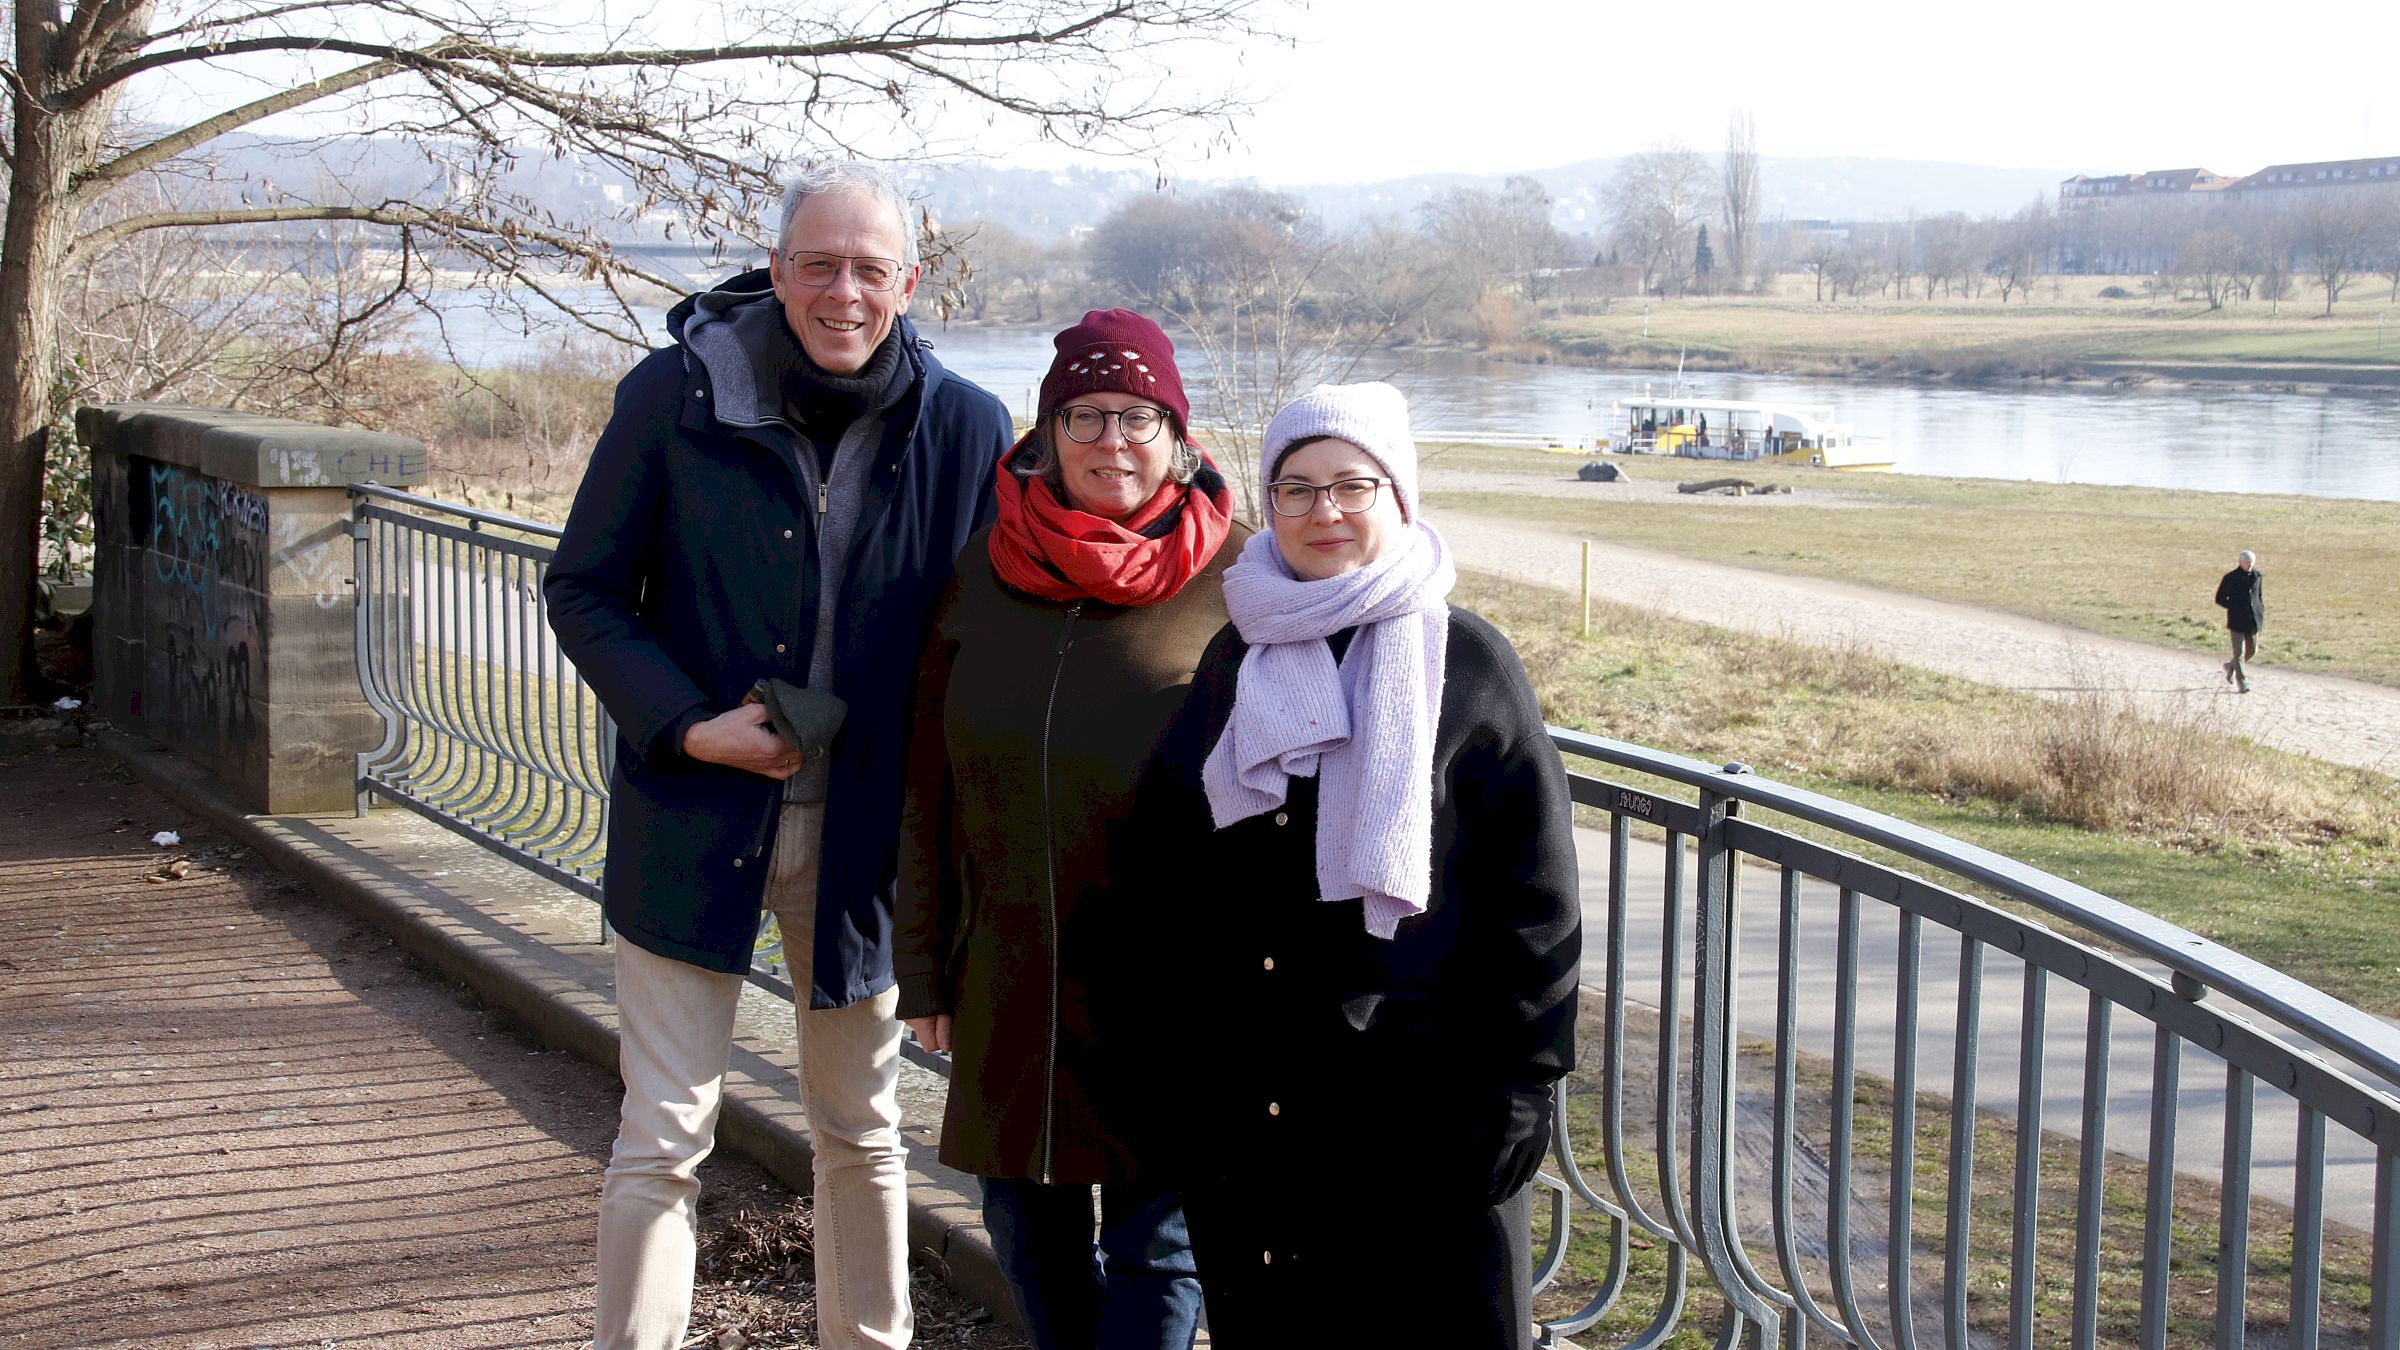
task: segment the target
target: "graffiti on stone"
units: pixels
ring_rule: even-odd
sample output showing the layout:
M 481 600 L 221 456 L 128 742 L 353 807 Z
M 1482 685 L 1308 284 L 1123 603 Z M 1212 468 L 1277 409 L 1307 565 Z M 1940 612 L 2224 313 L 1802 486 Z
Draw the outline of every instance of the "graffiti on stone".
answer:
M 177 615 L 200 628 L 202 635 L 214 639 L 222 624 L 222 610 L 217 563 L 221 550 L 223 518 L 216 505 L 209 480 L 172 464 L 151 464 L 148 475 L 152 524 L 150 542 L 151 564 L 157 579 L 165 584 Z
M 397 484 L 421 482 L 428 466 L 423 448 L 360 449 L 350 448 L 330 451 L 312 448 L 279 448 L 271 451 L 272 466 L 279 482 L 291 486 L 336 486 L 350 483 L 376 481 Z
M 305 518 L 288 516 L 274 521 L 271 565 L 284 571 L 308 589 L 319 609 L 330 609 L 349 602 L 351 548 L 349 536 L 337 523 L 311 531 Z
M 220 513 L 226 521 L 254 534 L 263 533 L 267 527 L 268 510 L 264 497 L 254 491 L 236 484 L 219 482 L 215 486 L 214 490 Z
M 170 464 L 147 462 L 134 490 L 143 494 L 134 516 L 147 516 L 151 574 L 160 583 L 145 619 L 153 645 L 152 686 L 143 702 L 148 716 L 162 717 L 182 733 L 224 747 L 248 741 L 256 732 L 251 670 L 253 641 L 263 641 L 263 601 L 268 563 L 266 502 L 260 493 Z

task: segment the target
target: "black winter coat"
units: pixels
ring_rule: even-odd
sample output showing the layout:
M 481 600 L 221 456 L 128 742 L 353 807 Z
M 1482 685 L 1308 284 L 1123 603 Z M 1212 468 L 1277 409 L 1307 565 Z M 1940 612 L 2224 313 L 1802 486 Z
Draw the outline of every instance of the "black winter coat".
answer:
M 796 432 L 778 416 L 745 428 L 717 420 L 706 369 L 679 343 L 689 299 L 669 317 L 679 342 L 644 359 L 620 384 L 544 586 L 553 631 L 619 728 L 603 889 L 606 918 L 621 935 L 650 951 L 719 972 L 748 969 L 782 789 L 769 778 L 686 758 L 674 741 L 687 713 L 730 710 L 760 676 L 806 682 L 818 619 L 814 501 L 805 489 Z M 811 1007 L 843 1006 L 890 987 L 891 911 L 912 677 L 927 625 L 965 538 L 992 518 L 994 465 L 1009 443 L 1010 419 L 993 395 L 945 371 L 904 316 L 894 326 L 915 380 L 886 418 L 835 614 L 834 691 L 848 703 L 848 720 L 832 749 L 812 972 L 793 972 Z M 773 298 L 760 272 L 729 283 Z
M 2254 634 L 2262 630 L 2264 617 L 2263 577 L 2255 567 L 2246 570 L 2237 566 L 2222 577 L 2216 593 L 2215 603 L 2226 610 L 2226 625 L 2231 631 Z
M 1293 778 L 1284 807 L 1213 830 L 1200 769 L 1229 717 L 1246 645 L 1230 625 L 1202 657 L 1190 698 L 1157 755 L 1123 839 L 1157 894 L 1146 960 L 1128 964 L 1112 989 L 1134 1024 L 1158 1027 L 1144 1121 L 1145 1145 L 1167 1151 L 1188 1191 L 1259 1196 L 1250 1220 L 1283 1230 L 1275 1246 L 1296 1252 L 1319 1242 L 1408 1241 L 1406 1234 L 1343 1232 L 1341 1202 L 1326 1185 L 1339 1174 L 1429 1198 L 1442 1213 L 1501 1200 L 1527 1181 L 1547 1144 L 1549 1085 L 1572 1068 L 1580 950 L 1578 877 L 1565 772 L 1514 650 L 1484 619 L 1453 608 L 1433 763 L 1433 885 L 1429 908 L 1386 942 L 1365 933 L 1360 900 L 1319 900 L 1315 873 L 1316 779 Z

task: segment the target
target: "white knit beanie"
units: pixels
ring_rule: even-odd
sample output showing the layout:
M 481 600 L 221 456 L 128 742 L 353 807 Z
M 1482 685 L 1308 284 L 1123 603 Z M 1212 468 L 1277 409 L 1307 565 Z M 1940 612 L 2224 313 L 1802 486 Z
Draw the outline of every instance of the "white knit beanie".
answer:
M 1413 522 L 1417 515 L 1417 451 L 1411 434 L 1406 399 L 1396 388 L 1380 381 L 1345 385 L 1321 384 L 1280 409 L 1271 419 L 1261 445 L 1260 465 L 1262 489 L 1274 480 L 1283 452 L 1295 443 L 1321 437 L 1338 438 L 1358 446 L 1374 459 L 1389 479 L 1404 518 Z

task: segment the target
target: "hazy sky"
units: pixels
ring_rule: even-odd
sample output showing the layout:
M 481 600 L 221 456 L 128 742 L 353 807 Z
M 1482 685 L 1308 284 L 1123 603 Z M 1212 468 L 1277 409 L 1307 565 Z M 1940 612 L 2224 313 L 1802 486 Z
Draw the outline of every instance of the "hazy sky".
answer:
M 1175 154 L 1157 166 L 1176 179 L 1252 176 L 1270 183 L 1373 180 L 1429 171 L 1510 172 L 1633 152 L 1672 138 L 1710 154 L 1722 149 L 1729 113 L 1750 109 L 1764 156 L 1856 156 L 2102 173 L 2195 166 L 2246 174 L 2272 162 L 2400 152 L 2400 0 L 2003 0 L 1983 4 L 1874 0 L 1316 0 L 1264 12 L 1293 40 L 1193 48 L 1180 57 L 1178 85 L 1244 87 L 1256 102 L 1233 147 Z M 494 0 L 507 11 L 577 28 L 630 17 L 639 36 L 658 40 L 695 21 L 689 0 Z M 131 106 L 162 116 L 254 98 L 267 87 L 228 68 L 148 81 Z M 1031 148 L 988 129 L 983 112 L 945 128 L 1001 162 L 1056 161 L 1057 148 Z M 807 0 L 827 12 L 901 5 L 905 0 Z M 324 119 L 285 116 L 262 131 L 330 130 Z
M 2400 153 L 2400 10 L 2395 0 L 2281 0 L 2277 3 L 2161 3 L 2157 0 L 2005 0 L 1989 4 L 1557 0 L 1320 0 L 1291 16 L 1292 48 L 1246 47 L 1235 71 L 1261 101 L 1235 153 L 1170 165 L 1187 177 L 1249 174 L 1271 182 L 1370 180 L 1432 170 L 1509 171 L 1635 151 L 1671 137 L 1710 153 L 1721 148 L 1730 110 L 1751 109 L 1765 156 L 1867 156 L 2102 173 L 2193 166 L 2244 174 L 2272 162 Z

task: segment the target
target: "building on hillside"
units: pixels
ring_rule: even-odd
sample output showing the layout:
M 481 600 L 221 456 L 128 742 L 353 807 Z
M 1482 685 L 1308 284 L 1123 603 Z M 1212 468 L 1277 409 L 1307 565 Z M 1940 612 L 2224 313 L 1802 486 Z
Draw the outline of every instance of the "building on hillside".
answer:
M 2271 165 L 2233 184 L 2230 191 L 2250 199 L 2276 199 L 2303 192 L 2378 186 L 2400 186 L 2400 155 L 2373 158 Z
M 2190 194 L 2222 192 L 2241 180 L 2198 167 L 2098 177 L 2079 174 L 2060 183 L 2058 208 L 2062 218 L 2133 199 L 2188 199 Z
M 2195 168 L 2103 176 L 2077 175 L 2060 183 L 2057 208 L 2062 219 L 2131 202 L 2274 199 L 2293 193 L 2355 187 L 2400 186 L 2400 155 L 2346 160 L 2274 164 L 2246 176 L 2226 176 Z
M 2107 176 L 2078 175 L 2060 183 L 2057 213 L 2056 262 L 2061 271 L 2088 274 L 2146 274 L 2167 267 L 2177 241 L 2188 232 L 2189 214 L 2220 198 L 2238 179 L 2196 167 Z
M 2063 271 L 2091 274 L 2148 275 L 2171 269 L 2182 246 L 2202 224 L 2196 213 L 2250 207 L 2275 212 L 2301 205 L 2326 191 L 2376 188 L 2400 192 L 2400 155 L 2350 160 L 2276 164 L 2245 176 L 2227 176 L 2196 168 L 2104 176 L 2077 175 L 2061 182 L 2058 200 L 2057 266 Z

